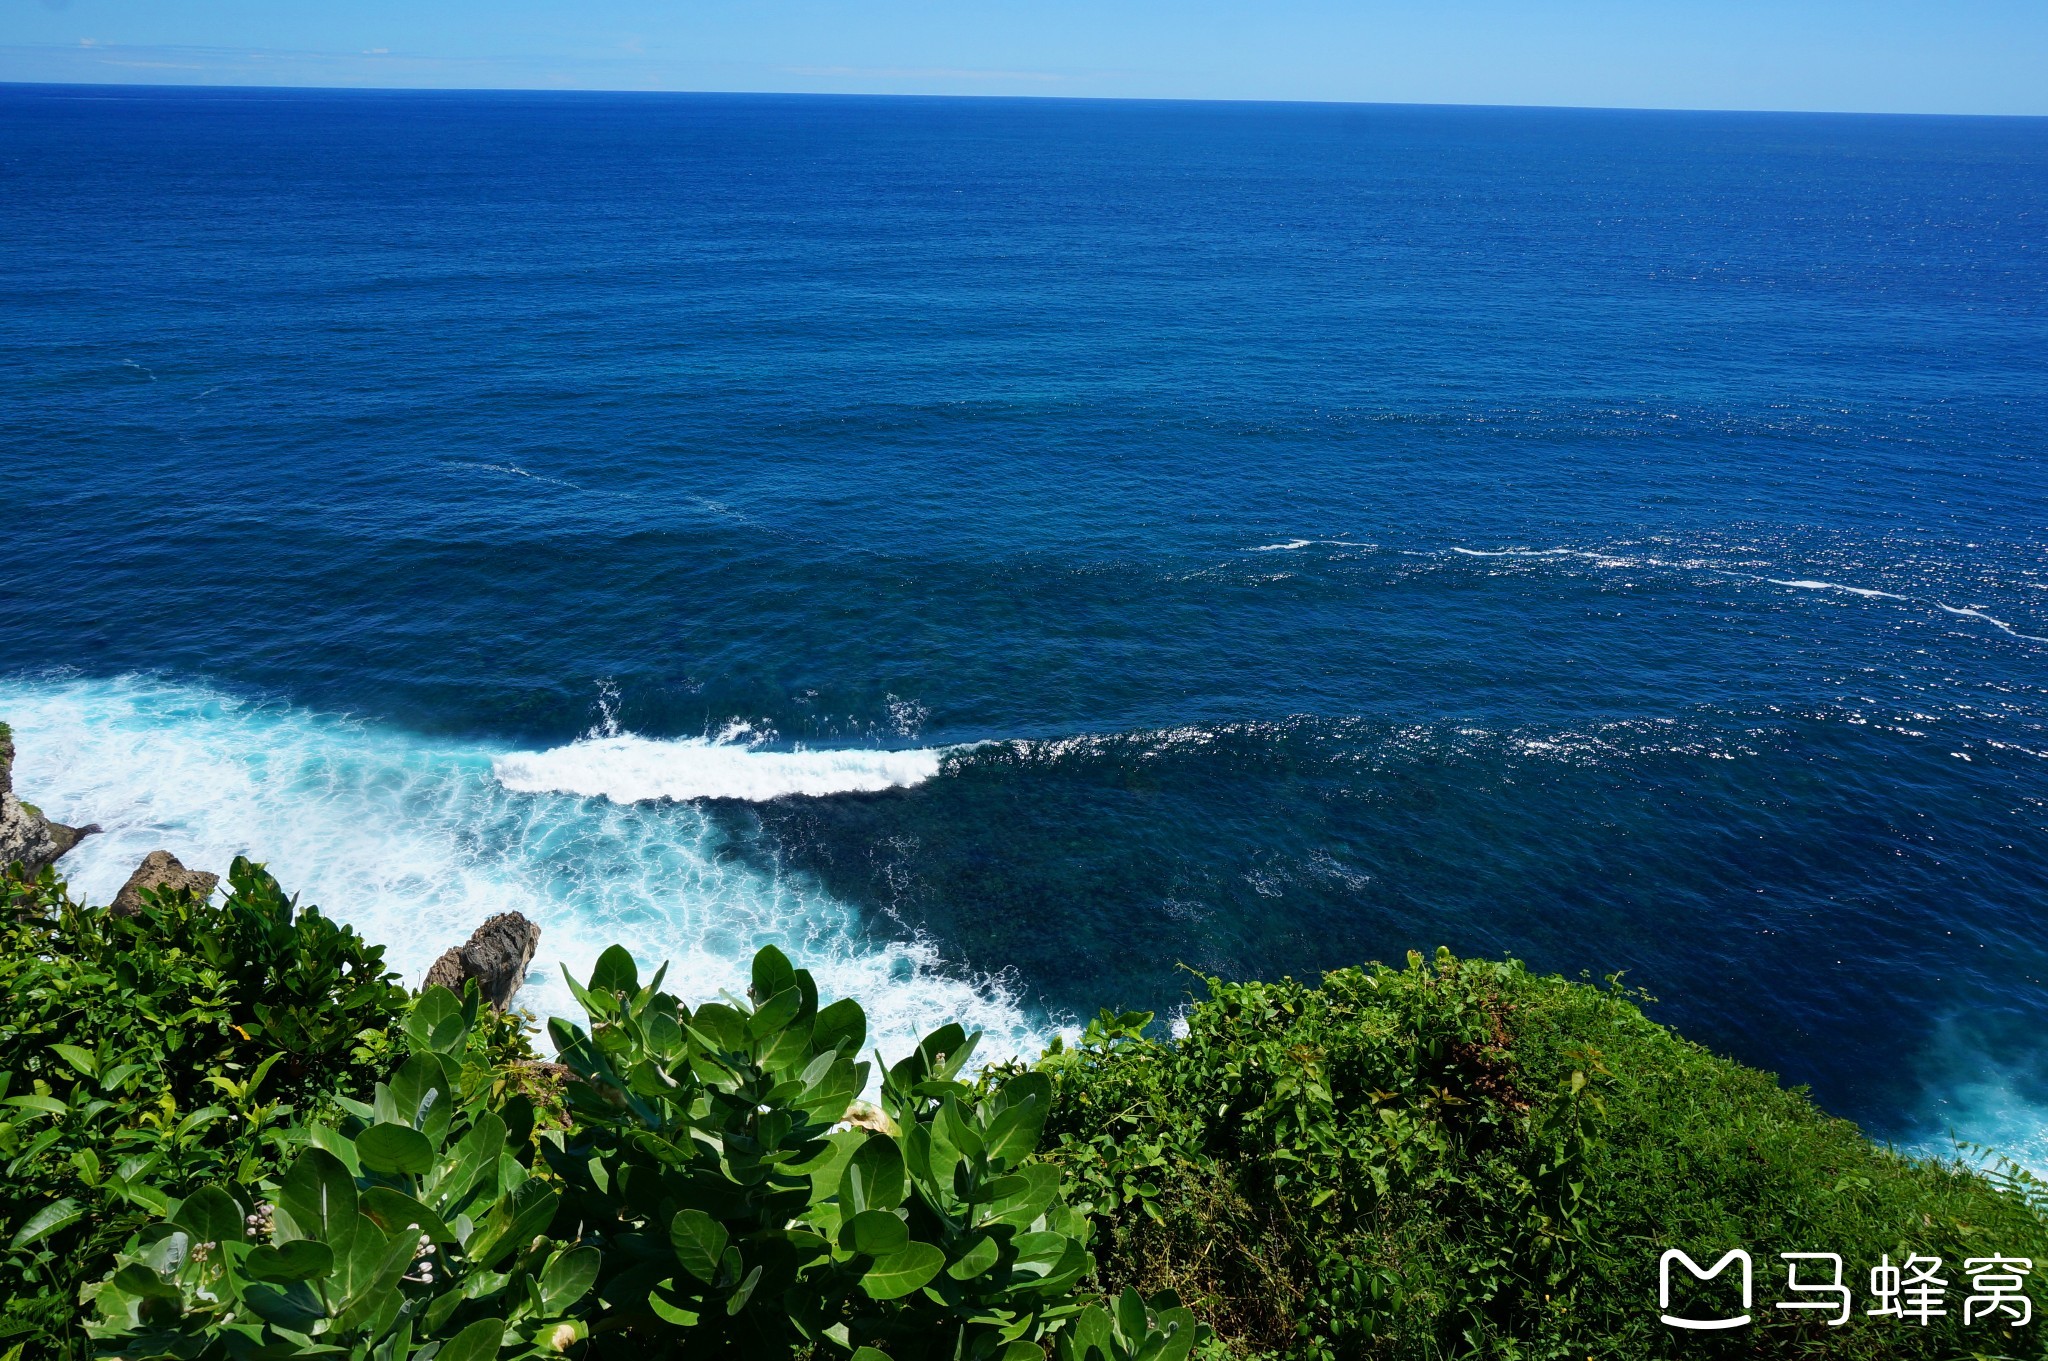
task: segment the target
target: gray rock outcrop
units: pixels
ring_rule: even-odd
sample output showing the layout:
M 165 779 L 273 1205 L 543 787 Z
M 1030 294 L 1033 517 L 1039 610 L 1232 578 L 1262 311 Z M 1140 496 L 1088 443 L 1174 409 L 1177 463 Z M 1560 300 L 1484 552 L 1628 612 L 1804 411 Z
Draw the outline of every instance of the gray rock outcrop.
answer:
M 0 870 L 19 863 L 27 875 L 33 876 L 65 854 L 83 838 L 100 830 L 96 824 L 75 828 L 51 821 L 34 808 L 21 802 L 12 789 L 12 768 L 15 752 L 11 731 L 0 723 Z
M 523 981 L 540 939 L 540 928 L 517 912 L 496 914 L 485 921 L 462 946 L 449 948 L 429 969 L 422 987 L 444 986 L 460 995 L 467 980 L 476 979 L 482 998 L 498 1011 L 505 1011 Z
M 219 881 L 219 876 L 209 872 L 188 870 L 168 851 L 159 849 L 149 853 L 115 896 L 109 910 L 118 917 L 135 915 L 142 907 L 141 892 L 146 891 L 166 891 L 189 890 L 200 899 L 210 896 Z

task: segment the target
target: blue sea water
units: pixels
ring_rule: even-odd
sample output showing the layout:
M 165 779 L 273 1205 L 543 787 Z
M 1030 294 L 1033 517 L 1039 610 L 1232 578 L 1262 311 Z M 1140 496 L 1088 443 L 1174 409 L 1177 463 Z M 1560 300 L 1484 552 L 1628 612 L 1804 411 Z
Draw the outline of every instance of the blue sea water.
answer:
M 1053 101 L 15 88 L 0 88 L 0 706 L 21 736 L 21 788 L 56 816 L 106 825 L 69 863 L 99 893 L 157 844 L 209 867 L 246 852 L 417 972 L 489 910 L 525 910 L 547 933 L 527 1001 L 567 1011 L 556 960 L 580 970 L 614 938 L 707 996 L 771 939 L 872 1005 L 887 1047 L 952 1014 L 1014 1053 L 1103 1004 L 1176 1010 L 1199 971 L 1294 975 L 1440 945 L 1573 974 L 1624 971 L 1685 1034 L 1781 1074 L 1879 1136 L 1939 1149 L 1952 1134 L 2048 1161 L 2048 121 Z

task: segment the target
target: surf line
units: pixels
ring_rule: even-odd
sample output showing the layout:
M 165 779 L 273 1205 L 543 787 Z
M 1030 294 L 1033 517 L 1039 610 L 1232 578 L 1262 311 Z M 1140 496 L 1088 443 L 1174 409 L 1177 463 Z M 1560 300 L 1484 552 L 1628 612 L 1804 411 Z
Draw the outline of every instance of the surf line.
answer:
M 1815 579 L 1780 579 L 1724 568 L 1701 568 L 1730 577 L 1802 590 L 1835 591 L 1867 598 L 1893 600 L 1937 609 L 1951 615 L 1983 621 L 2017 639 L 2048 644 L 2048 636 L 2028 634 L 2009 623 L 1973 607 L 1956 607 L 1935 599 Z M 1626 558 L 1617 555 L 1570 548 L 1482 550 L 1453 546 L 1447 551 L 1463 556 L 1479 558 L 1507 557 L 1541 559 L 1565 557 L 1586 561 L 1601 567 L 1645 565 L 1661 567 L 1680 566 L 1650 557 Z

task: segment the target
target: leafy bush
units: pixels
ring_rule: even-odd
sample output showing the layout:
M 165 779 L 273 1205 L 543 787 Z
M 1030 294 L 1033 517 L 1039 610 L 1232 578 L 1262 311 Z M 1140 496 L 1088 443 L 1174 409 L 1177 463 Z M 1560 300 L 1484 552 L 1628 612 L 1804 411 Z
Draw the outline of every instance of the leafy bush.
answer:
M 1907 1159 L 1877 1146 L 1767 1075 L 1718 1058 L 1647 1020 L 1627 992 L 1529 976 L 1518 964 L 1459 961 L 1440 951 L 1435 963 L 1334 971 L 1320 985 L 1211 981 L 1176 1044 L 1148 1038 L 1145 1014 L 1098 1017 L 1074 1048 L 1058 1045 L 1036 1067 L 1055 1081 L 1047 1157 L 1096 1208 L 1108 1283 L 1180 1291 L 1238 1357 L 1534 1357 L 2042 1355 L 2039 1329 L 1962 1328 L 1960 1303 L 1932 1327 L 1858 1317 L 1842 1328 L 1770 1308 L 1779 1251 L 1838 1251 L 1862 1308 L 1867 1267 L 1918 1252 L 1959 1260 L 1996 1251 L 2048 1264 L 2048 1224 L 2035 1209 L 1962 1166 Z M 1709 1263 L 1731 1247 L 1747 1247 L 1757 1263 L 1758 1325 L 1731 1333 L 1680 1333 L 1658 1321 L 1656 1261 L 1670 1247 Z
M 1172 1298 L 1128 1294 L 1109 1309 L 1076 1294 L 1091 1268 L 1085 1217 L 1062 1202 L 1058 1172 L 1030 1162 L 1050 1098 L 1050 1080 L 1030 1073 L 991 1093 L 958 1080 L 975 1039 L 948 1025 L 887 1073 L 881 1090 L 894 1130 L 845 1127 L 841 1118 L 866 1082 L 864 1015 L 850 1000 L 820 1007 L 814 981 L 771 947 L 756 956 L 750 997 L 686 1008 L 614 946 L 579 993 L 592 1028 L 552 1025 L 560 1055 L 581 1079 L 568 1087 L 569 1128 L 547 1128 L 522 1094 L 495 1110 L 497 1061 L 472 1043 L 477 1001 L 429 989 L 404 1021 L 405 1063 L 339 1126 L 310 1125 L 290 1171 L 256 1195 L 231 1183 L 200 1189 L 131 1241 L 111 1279 L 94 1290 L 95 1335 L 125 1356 L 227 1357 L 336 1355 L 453 1361 L 545 1355 L 911 1358 L 1043 1359 L 1050 1344 L 1068 1361 L 1180 1361 L 1204 1331 Z
M 880 1072 L 862 1059 L 866 1018 L 771 948 L 755 957 L 748 994 L 685 1006 L 614 946 L 577 991 L 588 1025 L 550 1024 L 561 1066 L 535 1063 L 521 1021 L 436 988 L 409 1003 L 373 946 L 285 897 L 261 869 L 238 860 L 223 904 L 161 894 L 130 920 L 72 903 L 55 877 L 7 882 L 0 959 L 0 1359 L 130 1357 L 497 1361 L 563 1354 L 600 1361 L 730 1357 L 826 1361 L 1159 1361 L 1289 1359 L 2043 1356 L 2031 1330 L 1854 1319 L 1845 1328 L 1759 1306 L 1757 1326 L 1724 1334 L 1677 1334 L 1656 1319 L 1656 1259 L 1669 1246 L 1705 1261 L 1748 1247 L 1767 1301 L 1778 1251 L 1839 1251 L 1855 1286 L 1882 1255 L 2025 1256 L 2048 1267 L 2048 1190 L 2025 1171 L 1900 1158 L 1765 1075 L 1715 1057 L 1644 1018 L 1635 995 L 1450 957 L 1329 973 L 1320 985 L 1212 981 L 1178 1041 L 1155 1039 L 1148 1014 L 1101 1015 L 1075 1044 L 965 1078 L 977 1037 L 947 1025 Z M 855 1100 L 878 1074 L 880 1109 Z
M 614 947 L 578 994 L 592 1023 L 588 1032 L 556 1020 L 550 1028 L 561 1058 L 585 1080 L 569 1092 L 575 1130 L 547 1149 L 566 1190 L 563 1224 L 605 1251 L 593 1355 L 628 1357 L 680 1348 L 692 1356 L 852 1355 L 860 1360 L 1042 1358 L 1045 1344 L 1063 1336 L 1077 1359 L 1092 1341 L 1110 1358 L 1106 1310 L 1089 1314 L 1075 1287 L 1093 1270 L 1085 1217 L 1065 1204 L 1056 1170 L 1030 1162 L 1048 1108 L 1051 1082 L 1035 1073 L 981 1093 L 958 1078 L 978 1039 L 949 1024 L 884 1074 L 880 1091 L 889 1129 L 846 1127 L 841 1119 L 867 1082 L 864 1014 L 850 999 L 821 1006 L 813 979 L 770 946 L 755 957 L 749 996 L 687 1008 L 653 981 L 642 987 L 629 954 Z M 1126 1328 L 1161 1358 L 1185 1356 L 1197 1337 L 1193 1317 L 1162 1300 L 1152 1321 L 1141 1306 Z
M 28 882 L 0 875 L 0 1224 L 0 1350 L 17 1342 L 28 1356 L 82 1355 L 76 1303 L 78 1287 L 105 1274 L 122 1239 L 194 1186 L 216 1179 L 247 1186 L 273 1169 L 292 1115 L 337 1093 L 365 1089 L 380 1069 L 366 1066 L 359 1035 L 380 1033 L 403 1007 L 406 995 L 382 966 L 382 951 L 310 909 L 300 912 L 260 867 L 237 859 L 225 900 L 215 905 L 186 893 L 150 894 L 132 918 L 76 904 L 50 870 Z
M 534 1108 L 521 1096 L 492 1110 L 496 1057 L 476 1036 L 479 998 L 472 987 L 462 1002 L 437 986 L 414 1004 L 401 1031 L 408 1057 L 368 1104 L 346 1100 L 340 1125 L 311 1124 L 290 1170 L 258 1196 L 244 1184 L 204 1186 L 132 1241 L 110 1279 L 87 1290 L 98 1314 L 90 1331 L 126 1356 L 219 1357 L 349 1354 L 396 1361 L 424 1355 L 451 1361 L 561 1353 L 584 1334 L 567 1316 L 596 1279 L 599 1255 L 592 1247 L 560 1247 L 541 1234 L 555 1217 L 560 1191 L 534 1172 Z

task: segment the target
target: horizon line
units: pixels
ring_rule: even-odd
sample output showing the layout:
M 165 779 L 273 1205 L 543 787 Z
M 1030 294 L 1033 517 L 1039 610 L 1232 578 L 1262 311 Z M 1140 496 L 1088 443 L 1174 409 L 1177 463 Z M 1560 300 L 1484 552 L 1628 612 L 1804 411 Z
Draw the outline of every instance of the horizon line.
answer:
M 625 87 L 254 84 L 238 82 L 166 83 L 142 81 L 48 81 L 0 79 L 0 89 L 98 90 L 240 92 L 272 94 L 629 96 L 650 98 L 741 97 L 846 100 L 850 99 L 1213 105 L 1281 105 L 1302 107 L 1750 115 L 1765 116 L 2045 121 L 2048 113 L 1929 112 L 1909 110 L 1549 103 L 1497 103 L 1458 101 L 1351 100 L 1232 96 L 1082 95 L 1025 92 L 981 93 L 899 91 L 828 91 L 777 89 L 654 89 Z

